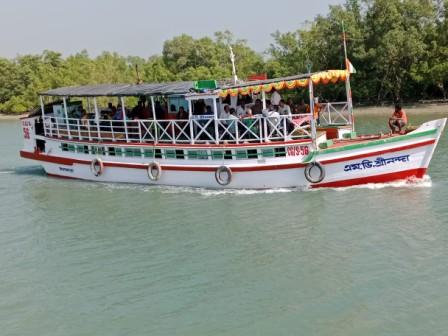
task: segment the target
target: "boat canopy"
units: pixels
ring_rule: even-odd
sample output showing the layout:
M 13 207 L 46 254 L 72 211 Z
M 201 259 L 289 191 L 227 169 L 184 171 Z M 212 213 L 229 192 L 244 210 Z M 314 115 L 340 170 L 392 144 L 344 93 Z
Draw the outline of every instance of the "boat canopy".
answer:
M 182 95 L 195 90 L 195 82 L 191 81 L 186 82 L 157 83 L 145 84 L 106 84 L 92 85 L 73 87 L 67 87 L 50 90 L 39 94 L 43 96 L 66 97 L 99 97 L 103 96 L 110 97 L 139 96 L 159 96 Z
M 143 96 L 181 96 L 198 91 L 198 82 L 189 81 L 183 82 L 158 83 L 138 84 L 104 84 L 59 88 L 40 93 L 41 96 L 65 97 L 99 97 L 103 96 L 108 97 Z M 287 77 L 255 81 L 243 82 L 236 85 L 231 85 L 220 83 L 213 89 L 209 91 L 217 94 L 222 97 L 255 94 L 262 92 L 270 93 L 273 89 L 277 90 L 303 88 L 308 87 L 310 77 L 314 85 L 323 84 L 336 83 L 340 81 L 345 81 L 348 75 L 347 70 L 329 70 L 310 74 L 301 74 Z

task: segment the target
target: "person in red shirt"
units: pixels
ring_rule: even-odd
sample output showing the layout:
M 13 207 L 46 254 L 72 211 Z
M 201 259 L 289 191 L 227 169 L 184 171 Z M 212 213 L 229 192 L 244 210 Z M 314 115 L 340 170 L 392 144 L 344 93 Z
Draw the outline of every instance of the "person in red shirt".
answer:
M 392 116 L 389 120 L 389 126 L 392 131 L 392 133 L 396 133 L 403 134 L 403 128 L 407 125 L 408 121 L 408 120 L 407 116 L 405 112 L 402 108 L 400 104 L 396 104 L 395 109 L 395 110 Z

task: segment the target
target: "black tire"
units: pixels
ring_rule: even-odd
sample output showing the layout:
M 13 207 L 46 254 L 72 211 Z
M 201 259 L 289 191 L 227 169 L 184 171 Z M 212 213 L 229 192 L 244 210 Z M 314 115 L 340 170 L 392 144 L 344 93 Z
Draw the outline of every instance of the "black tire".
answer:
M 215 173 L 215 178 L 218 184 L 222 186 L 228 186 L 232 181 L 232 176 L 233 178 L 232 172 L 230 168 L 226 166 L 222 166 L 218 168 L 217 169 Z M 224 173 L 227 174 L 227 178 L 224 178 L 223 175 Z
M 325 175 L 326 176 L 324 167 L 318 162 L 312 162 L 307 165 L 304 172 L 306 178 L 308 182 L 315 184 L 320 183 L 325 179 Z M 320 172 L 319 176 L 320 177 L 312 179 L 314 178 L 311 175 L 311 170 L 317 168 L 318 168 Z

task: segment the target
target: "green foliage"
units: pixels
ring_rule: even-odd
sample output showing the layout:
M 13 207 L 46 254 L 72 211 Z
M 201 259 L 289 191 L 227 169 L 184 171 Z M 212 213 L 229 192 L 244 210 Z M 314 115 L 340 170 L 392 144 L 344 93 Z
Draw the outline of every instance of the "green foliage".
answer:
M 107 51 L 93 58 L 85 51 L 63 58 L 60 53 L 46 50 L 41 55 L 22 55 L 11 60 L 0 58 L 0 111 L 24 112 L 37 105 L 37 93 L 55 87 L 104 83 L 136 83 L 138 70 L 140 80 L 147 82 L 164 82 L 181 80 L 228 79 L 233 75 L 229 55 L 229 45 L 235 51 L 238 76 L 243 79 L 252 74 L 266 72 L 270 78 L 306 72 L 308 64 L 312 64 L 312 71 L 345 68 L 342 38 L 342 21 L 348 36 L 348 54 L 358 73 L 352 77 L 354 101 L 375 103 L 397 99 L 410 100 L 429 98 L 448 97 L 448 0 L 347 0 L 344 5 L 330 6 L 328 14 L 319 16 L 292 32 L 276 32 L 272 35 L 273 41 L 263 57 L 248 46 L 247 41 L 238 39 L 228 31 L 214 33 L 213 37 L 194 38 L 184 34 L 166 41 L 161 54 L 146 59 L 132 56 L 124 57 Z M 317 87 L 317 94 L 327 99 L 345 99 L 345 89 L 343 85 Z

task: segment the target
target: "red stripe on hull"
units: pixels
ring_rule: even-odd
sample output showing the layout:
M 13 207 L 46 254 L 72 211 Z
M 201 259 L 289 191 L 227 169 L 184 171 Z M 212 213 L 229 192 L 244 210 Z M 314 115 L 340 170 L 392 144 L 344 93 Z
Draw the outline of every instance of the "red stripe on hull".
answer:
M 397 181 L 413 179 L 421 179 L 425 176 L 427 169 L 423 168 L 419 168 L 421 169 L 416 169 L 392 173 L 366 177 L 347 180 L 326 183 L 314 185 L 313 184 L 312 188 L 335 188 L 348 187 L 360 185 L 379 183 L 387 183 Z

